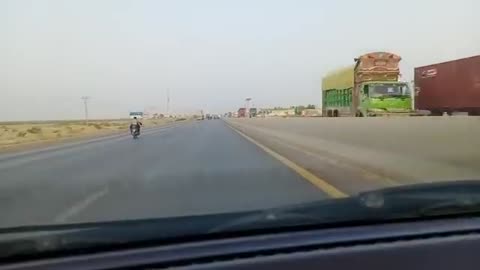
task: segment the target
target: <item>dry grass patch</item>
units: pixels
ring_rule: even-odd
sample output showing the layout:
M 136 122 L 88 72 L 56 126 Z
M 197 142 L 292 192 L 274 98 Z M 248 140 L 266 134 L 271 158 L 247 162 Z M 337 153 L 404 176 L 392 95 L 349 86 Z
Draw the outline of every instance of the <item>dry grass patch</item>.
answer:
M 122 131 L 128 132 L 131 119 L 122 119 L 120 120 L 98 120 L 90 121 L 87 126 L 84 121 L 43 121 L 21 122 L 4 122 L 0 124 L 0 149 L 9 148 L 20 145 L 26 145 L 41 142 L 49 142 L 62 140 L 70 138 L 78 138 L 101 135 L 112 133 L 118 133 Z M 172 123 L 176 119 L 147 119 L 143 121 L 145 128 Z

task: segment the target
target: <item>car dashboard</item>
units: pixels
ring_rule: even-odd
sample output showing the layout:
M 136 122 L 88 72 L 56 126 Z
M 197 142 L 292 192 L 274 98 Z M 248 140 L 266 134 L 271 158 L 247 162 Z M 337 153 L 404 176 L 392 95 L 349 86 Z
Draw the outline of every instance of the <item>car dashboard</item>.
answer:
M 146 269 L 229 269 L 233 270 L 242 269 L 385 269 L 479 269 L 477 251 L 480 250 L 480 218 L 460 217 L 459 218 L 437 219 L 392 223 L 350 226 L 338 228 L 300 230 L 252 235 L 231 235 L 227 237 L 155 246 L 99 252 L 90 254 L 70 255 L 54 258 L 39 258 L 35 260 L 0 264 L 0 269 Z

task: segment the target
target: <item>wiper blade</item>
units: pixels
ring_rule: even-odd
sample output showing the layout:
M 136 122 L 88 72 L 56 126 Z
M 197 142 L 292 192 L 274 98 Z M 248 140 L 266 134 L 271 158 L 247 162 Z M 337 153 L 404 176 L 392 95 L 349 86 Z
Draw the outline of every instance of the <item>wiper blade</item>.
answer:
M 360 212 L 356 211 L 359 207 L 358 200 L 353 196 L 348 198 L 334 199 L 327 199 L 306 203 L 263 210 L 253 214 L 243 216 L 237 219 L 230 220 L 211 229 L 208 233 L 214 233 L 232 231 L 251 231 L 260 229 L 283 228 L 293 227 L 301 225 L 315 224 L 319 224 L 327 222 L 331 223 L 337 221 L 343 220 L 347 217 L 352 220 Z
M 460 181 L 420 184 L 381 189 L 373 191 L 361 193 L 355 196 L 340 199 L 324 200 L 292 206 L 270 209 L 248 216 L 243 216 L 235 220 L 230 220 L 225 223 L 213 228 L 208 232 L 216 232 L 276 228 L 281 227 L 285 228 L 303 225 L 327 225 L 334 226 L 345 222 L 350 223 L 381 222 L 391 220 L 418 218 L 429 216 L 455 214 L 480 211 L 480 181 L 476 180 Z
M 470 201 L 466 200 L 453 201 L 445 202 L 430 206 L 419 209 L 418 213 L 423 216 L 442 216 L 449 215 L 480 214 L 480 199 Z
M 360 194 L 359 197 L 367 204 L 377 204 L 372 207 L 380 209 L 390 217 L 395 218 L 408 216 L 413 217 L 460 214 L 467 212 L 476 212 L 480 210 L 480 181 L 476 180 L 463 180 L 459 181 L 441 182 L 421 184 L 410 185 L 384 189 Z

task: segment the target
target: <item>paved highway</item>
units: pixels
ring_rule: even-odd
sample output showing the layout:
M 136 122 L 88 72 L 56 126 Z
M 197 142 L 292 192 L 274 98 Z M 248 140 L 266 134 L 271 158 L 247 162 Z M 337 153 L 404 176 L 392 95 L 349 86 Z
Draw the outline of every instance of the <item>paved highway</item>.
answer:
M 276 159 L 232 130 L 221 120 L 186 123 L 171 127 L 155 128 L 144 132 L 138 140 L 133 140 L 130 135 L 114 136 L 21 153 L 0 155 L 0 227 L 42 224 L 87 222 L 176 216 L 237 211 L 279 206 L 327 198 L 326 194 Z

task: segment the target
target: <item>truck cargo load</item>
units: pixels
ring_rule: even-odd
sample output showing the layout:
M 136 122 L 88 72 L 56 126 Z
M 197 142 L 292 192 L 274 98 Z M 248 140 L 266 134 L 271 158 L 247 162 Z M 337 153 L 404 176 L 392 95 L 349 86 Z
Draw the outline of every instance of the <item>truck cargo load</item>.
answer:
M 415 68 L 414 78 L 416 95 L 415 100 L 415 109 L 422 110 L 430 111 L 432 115 L 438 115 L 460 113 L 466 113 L 470 115 L 480 115 L 480 55 L 471 57 Z
M 337 70 L 329 74 L 322 79 L 323 105 L 322 114 L 329 117 L 346 116 L 366 116 L 389 115 L 401 114 L 408 115 L 412 113 L 412 107 L 410 91 L 407 83 L 399 81 L 400 72 L 399 68 L 399 64 L 401 57 L 392 53 L 384 52 L 373 52 L 354 59 L 355 63 L 354 65 Z

